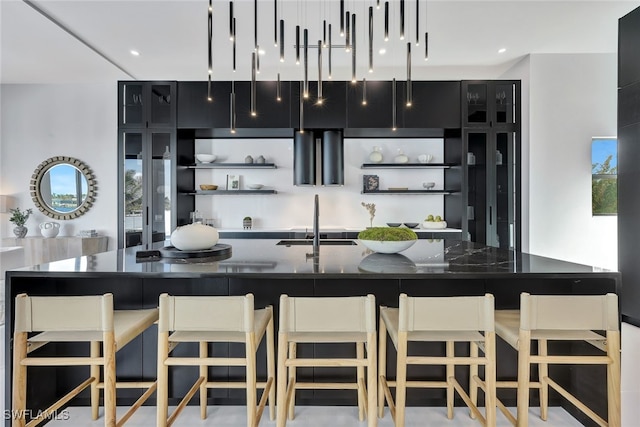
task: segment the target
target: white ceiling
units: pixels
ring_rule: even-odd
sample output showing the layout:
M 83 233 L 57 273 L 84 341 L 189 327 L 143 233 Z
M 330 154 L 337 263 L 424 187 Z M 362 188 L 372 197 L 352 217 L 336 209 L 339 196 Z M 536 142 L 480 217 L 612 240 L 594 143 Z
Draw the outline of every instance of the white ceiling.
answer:
M 32 3 L 130 74 L 122 71 L 21 0 L 0 0 L 1 43 L 0 60 L 0 83 L 65 83 L 112 82 L 117 79 L 172 80 L 206 80 L 207 64 L 207 0 L 154 1 L 56 0 L 37 0 Z M 413 79 L 454 78 L 461 70 L 484 69 L 504 69 L 529 53 L 612 53 L 617 51 L 617 19 L 640 5 L 640 1 L 546 1 L 420 0 L 421 32 L 423 38 L 426 24 L 430 39 L 430 60 L 424 61 L 424 39 L 418 47 L 413 46 Z M 333 44 L 344 44 L 338 35 L 339 17 L 339 0 L 277 0 L 286 23 L 286 62 L 280 64 L 273 32 L 273 0 L 258 0 L 258 16 L 259 42 L 265 53 L 261 58 L 261 79 L 273 79 L 279 71 L 284 79 L 303 79 L 302 67 L 294 65 L 294 28 L 296 20 L 309 29 L 310 44 L 316 44 L 321 35 L 322 18 L 333 23 Z M 346 6 L 358 15 L 358 78 L 385 79 L 395 76 L 401 79 L 406 77 L 406 41 L 415 42 L 415 0 L 406 0 L 408 38 L 404 41 L 398 40 L 399 0 L 391 0 L 392 41 L 383 42 L 383 9 L 374 10 L 374 73 L 367 73 L 368 50 L 366 21 L 362 18 L 377 0 L 345 0 Z M 253 47 L 253 0 L 234 0 L 238 39 L 237 54 L 238 71 L 233 75 L 231 64 L 231 43 L 228 36 L 228 1 L 214 0 L 214 80 L 250 80 L 250 57 Z M 333 79 L 350 80 L 350 55 L 341 49 L 333 48 Z M 317 49 L 310 49 L 310 79 L 317 78 Z M 131 48 L 140 51 L 140 57 L 130 55 Z M 382 46 L 388 49 L 384 56 L 377 52 Z M 323 73 L 327 74 L 326 51 Z M 499 48 L 506 48 L 506 53 L 498 54 Z M 428 16 L 425 23 L 425 4 Z

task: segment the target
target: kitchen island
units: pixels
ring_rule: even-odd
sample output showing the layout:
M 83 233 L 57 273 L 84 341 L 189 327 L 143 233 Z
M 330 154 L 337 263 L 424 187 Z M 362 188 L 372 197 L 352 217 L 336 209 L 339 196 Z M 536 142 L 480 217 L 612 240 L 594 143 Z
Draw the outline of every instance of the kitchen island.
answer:
M 6 287 L 6 372 L 10 373 L 13 301 L 16 295 L 24 292 L 34 295 L 72 295 L 113 293 L 116 310 L 155 307 L 160 294 L 165 292 L 176 295 L 241 295 L 252 292 L 257 307 L 273 304 L 277 320 L 279 295 L 285 293 L 294 296 L 341 296 L 374 294 L 378 305 L 397 306 L 399 293 L 420 296 L 495 295 L 496 309 L 518 308 L 520 293 L 524 291 L 536 294 L 599 294 L 619 291 L 621 284 L 619 273 L 582 265 L 455 240 L 419 240 L 402 254 L 388 255 L 373 253 L 360 243 L 344 240 L 322 245 L 315 252 L 311 245 L 293 241 L 289 246 L 272 239 L 222 239 L 221 243 L 231 244 L 232 254 L 224 259 L 205 258 L 193 260 L 136 257 L 136 252 L 143 247 L 125 249 L 25 268 L 8 272 Z M 154 327 L 118 353 L 118 374 L 130 378 L 156 378 L 156 332 Z M 562 384 L 588 401 L 600 402 L 599 412 L 606 414 L 604 371 L 581 365 L 577 368 L 557 368 Z M 28 407 L 41 407 L 79 382 L 82 377 L 81 368 L 58 368 L 52 380 L 29 392 Z M 338 405 L 355 403 L 355 394 L 350 391 L 316 390 L 300 390 L 297 395 L 299 404 Z M 171 380 L 170 400 L 175 403 L 187 390 L 197 370 L 176 368 Z M 498 378 L 516 377 L 516 353 L 500 342 L 498 348 Z M 298 350 L 299 357 L 338 355 L 355 351 L 348 345 L 309 345 Z M 415 405 L 444 405 L 444 391 L 431 389 L 408 394 L 408 403 Z M 299 369 L 300 377 L 332 380 L 351 377 L 351 373 L 341 368 Z M 244 390 L 217 390 L 210 391 L 210 402 L 217 404 L 243 404 Z M 212 375 L 223 380 L 241 378 L 244 373 L 241 368 L 211 368 Z M 218 345 L 211 350 L 216 354 L 241 355 L 244 349 L 238 345 Z M 443 374 L 445 368 L 431 367 L 412 371 L 413 375 L 430 378 Z M 136 393 L 128 390 L 119 390 L 118 400 L 128 404 Z M 63 353 L 75 351 L 80 345 L 67 344 L 48 351 Z M 499 394 L 506 404 L 515 404 L 515 394 L 505 390 Z M 391 351 L 388 358 L 389 377 L 394 375 L 395 357 Z M 588 347 L 583 344 L 563 345 L 561 349 L 568 352 Z M 186 354 L 196 349 L 185 345 L 176 349 L 177 354 Z M 88 404 L 88 396 L 83 394 L 73 404 Z M 10 382 L 6 381 L 7 408 L 10 404 Z M 444 346 L 431 344 L 433 351 L 444 352 Z M 260 365 L 258 373 L 263 377 L 267 368 Z M 554 395 L 552 405 L 561 401 Z M 458 351 L 467 351 L 463 345 Z

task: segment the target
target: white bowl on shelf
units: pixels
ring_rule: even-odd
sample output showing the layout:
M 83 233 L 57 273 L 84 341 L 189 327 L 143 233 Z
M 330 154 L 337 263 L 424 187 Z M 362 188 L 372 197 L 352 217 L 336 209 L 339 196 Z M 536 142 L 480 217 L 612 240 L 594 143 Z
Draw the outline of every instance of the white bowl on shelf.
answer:
M 262 184 L 251 184 L 247 185 L 248 188 L 254 190 L 258 190 L 263 188 L 265 186 Z
M 402 251 L 407 249 L 415 244 L 416 240 L 394 241 L 388 241 L 366 240 L 358 239 L 362 244 L 368 248 L 376 252 L 386 254 L 394 254 Z
M 215 161 L 217 157 L 213 154 L 196 154 L 196 156 L 195 156 L 198 161 L 202 163 L 210 163 Z
M 448 226 L 446 221 L 424 221 L 422 225 L 422 228 L 427 229 L 444 229 Z

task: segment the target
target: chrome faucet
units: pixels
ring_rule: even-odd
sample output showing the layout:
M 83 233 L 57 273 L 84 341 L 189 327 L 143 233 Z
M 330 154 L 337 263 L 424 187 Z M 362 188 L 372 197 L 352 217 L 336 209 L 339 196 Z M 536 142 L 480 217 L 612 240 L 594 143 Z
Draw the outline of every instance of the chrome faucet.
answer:
M 319 198 L 317 193 L 314 199 L 314 210 L 313 233 L 313 245 L 314 249 L 319 248 L 319 240 L 320 236 L 319 229 Z

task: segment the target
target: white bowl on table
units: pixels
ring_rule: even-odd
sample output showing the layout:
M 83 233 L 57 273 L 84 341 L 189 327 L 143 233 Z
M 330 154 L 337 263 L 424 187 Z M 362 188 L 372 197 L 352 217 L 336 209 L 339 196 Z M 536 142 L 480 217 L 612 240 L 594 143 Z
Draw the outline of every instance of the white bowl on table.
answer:
M 195 156 L 198 161 L 202 163 L 210 163 L 215 161 L 217 157 L 213 154 L 196 154 L 196 156 Z

